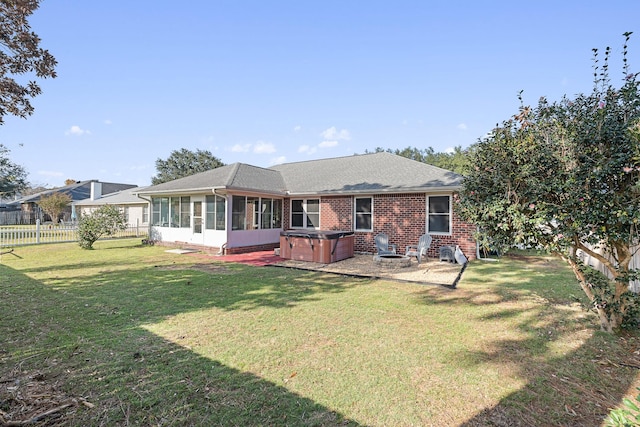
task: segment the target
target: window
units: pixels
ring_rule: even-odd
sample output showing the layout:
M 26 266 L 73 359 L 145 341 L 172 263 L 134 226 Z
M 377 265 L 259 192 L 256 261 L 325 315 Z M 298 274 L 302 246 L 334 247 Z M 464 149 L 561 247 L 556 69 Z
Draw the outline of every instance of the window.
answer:
M 190 227 L 190 197 L 160 197 L 158 198 L 152 198 L 152 225 L 163 227 Z
M 191 224 L 190 223 L 191 212 L 190 205 L 190 197 L 180 197 L 180 227 L 185 228 L 190 228 Z M 194 211 L 194 216 L 196 215 Z
M 451 213 L 450 196 L 430 196 L 428 199 L 428 233 L 437 234 L 449 234 L 451 231 Z
M 372 231 L 373 227 L 372 226 L 372 209 L 373 205 L 371 196 L 364 198 L 355 198 L 355 230 L 360 231 Z
M 246 209 L 247 215 L 247 222 L 246 220 L 247 227 L 246 229 L 250 230 L 259 229 L 260 221 L 260 208 L 259 210 L 260 203 L 260 199 L 257 197 L 247 197 Z
M 247 227 L 245 225 L 246 217 L 246 197 L 238 196 L 232 196 L 232 230 L 243 230 Z
M 126 206 L 122 209 L 124 209 L 124 215 L 127 223 L 131 222 L 130 221 L 130 215 L 129 208 L 130 207 Z
M 261 209 L 260 211 L 261 217 L 261 228 L 264 229 L 281 228 L 281 222 L 282 200 L 278 199 L 269 199 L 263 198 L 260 205 Z
M 206 229 L 217 230 L 225 230 L 226 226 L 225 219 L 225 198 L 218 196 L 208 195 L 205 200 L 206 206 L 206 212 L 205 225 Z
M 318 228 L 320 224 L 320 199 L 291 199 L 291 224 L 292 228 Z
M 149 219 L 149 207 L 148 205 L 144 205 L 142 208 L 142 222 L 144 223 L 148 223 Z
M 282 200 L 280 199 L 273 199 L 272 212 L 273 212 L 272 217 L 272 221 L 271 228 L 281 228 L 282 226 Z
M 152 225 L 157 226 L 165 227 L 169 226 L 169 197 L 161 197 L 159 198 L 152 198 Z
M 260 207 L 261 217 L 261 228 L 266 229 L 271 228 L 272 218 L 272 211 L 273 199 L 263 199 Z
M 194 227 L 193 232 L 196 233 L 202 233 L 202 202 L 200 201 L 194 201 L 193 206 L 193 217 Z
M 251 197 L 233 196 L 232 201 L 232 230 L 248 230 L 261 229 L 280 228 L 282 223 L 282 200 L 256 197 Z
M 172 227 L 179 227 L 180 221 L 180 197 L 170 197 L 170 218 L 171 218 L 169 226 Z

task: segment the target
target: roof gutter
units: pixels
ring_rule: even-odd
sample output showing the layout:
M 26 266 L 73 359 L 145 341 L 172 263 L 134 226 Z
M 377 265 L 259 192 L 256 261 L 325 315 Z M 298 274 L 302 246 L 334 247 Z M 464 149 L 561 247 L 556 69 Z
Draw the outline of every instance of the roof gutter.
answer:
M 333 190 L 314 192 L 288 192 L 286 195 L 290 197 L 295 196 L 295 197 L 328 196 L 336 195 L 341 196 L 368 195 L 377 194 L 404 194 L 427 193 L 451 193 L 460 191 L 462 187 L 460 186 L 441 186 L 437 187 L 431 187 L 427 188 L 423 187 L 418 188 L 398 189 L 366 189 L 354 191 L 355 190 L 341 191 L 343 190 L 331 191 Z
M 177 193 L 182 193 L 205 192 L 209 192 L 216 189 L 221 189 L 226 187 L 205 187 L 201 188 L 188 188 L 165 190 L 147 191 L 143 191 L 132 193 L 141 198 L 141 195 L 173 195 Z

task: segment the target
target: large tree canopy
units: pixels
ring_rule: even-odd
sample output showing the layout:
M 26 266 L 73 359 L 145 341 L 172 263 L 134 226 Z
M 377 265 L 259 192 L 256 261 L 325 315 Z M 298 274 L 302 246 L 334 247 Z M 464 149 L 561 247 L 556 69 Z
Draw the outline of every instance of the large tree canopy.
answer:
M 39 6 L 40 0 L 0 0 L 0 124 L 4 123 L 3 117 L 9 114 L 24 118 L 33 113 L 33 108 L 29 100 L 40 94 L 42 90 L 34 80 L 23 83 L 23 76 L 35 76 L 39 78 L 56 77 L 55 68 L 57 63 L 54 57 L 46 50 L 40 47 L 40 38 L 31 29 L 27 19 Z
M 469 165 L 468 162 L 468 151 L 459 146 L 455 147 L 452 152 L 437 152 L 431 147 L 423 149 L 409 146 L 403 149 L 385 149 L 378 146 L 374 152 L 380 152 L 384 151 L 424 163 L 439 167 L 445 169 L 464 175 L 467 173 Z
M 165 160 L 158 158 L 156 161 L 157 176 L 152 177 L 152 184 L 155 185 L 209 170 L 225 165 L 221 161 L 210 152 L 206 150 L 197 150 L 193 152 L 187 149 L 183 148 L 181 149 L 172 151 L 169 157 Z
M 27 187 L 27 174 L 23 167 L 12 162 L 8 155 L 9 151 L 4 145 L 0 144 L 0 198 L 5 197 L 12 196 L 21 191 Z
M 628 322 L 637 322 L 637 296 L 629 291 L 629 281 L 637 278 L 637 272 L 629 266 L 638 246 L 638 224 L 640 220 L 640 101 L 638 74 L 630 73 L 627 61 L 628 32 L 623 51 L 623 77 L 621 87 L 614 87 L 609 78 L 609 47 L 601 63 L 594 49 L 594 89 L 590 95 L 580 94 L 571 99 L 566 97 L 559 102 L 551 103 L 542 98 L 536 107 L 521 106 L 519 113 L 495 129 L 491 136 L 479 142 L 472 150 L 471 168 L 466 178 L 460 200 L 463 217 L 477 225 L 490 240 L 507 245 L 521 244 L 546 248 L 566 260 L 572 268 L 594 310 L 599 314 L 602 328 L 610 332 Z M 599 260 L 606 270 L 606 276 L 592 270 L 581 263 L 580 252 Z

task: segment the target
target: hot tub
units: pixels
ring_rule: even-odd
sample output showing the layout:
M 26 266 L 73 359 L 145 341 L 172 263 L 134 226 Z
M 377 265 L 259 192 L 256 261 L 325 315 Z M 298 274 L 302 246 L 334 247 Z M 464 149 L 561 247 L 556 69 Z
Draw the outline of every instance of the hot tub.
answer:
M 326 264 L 349 258 L 354 256 L 354 236 L 352 231 L 335 231 L 311 230 L 307 231 L 297 230 L 288 230 L 280 232 L 280 257 L 288 259 L 322 263 Z

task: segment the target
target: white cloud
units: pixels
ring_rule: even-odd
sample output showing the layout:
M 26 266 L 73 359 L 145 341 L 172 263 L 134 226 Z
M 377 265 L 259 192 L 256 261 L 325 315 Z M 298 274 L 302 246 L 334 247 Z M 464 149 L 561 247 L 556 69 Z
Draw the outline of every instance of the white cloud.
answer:
M 286 161 L 286 157 L 284 156 L 281 156 L 271 159 L 270 164 L 271 166 L 285 163 Z
M 455 153 L 455 149 L 453 147 L 450 147 L 446 148 L 444 152 L 448 154 L 452 154 Z
M 317 151 L 316 147 L 312 147 L 308 145 L 302 145 L 298 148 L 298 152 L 301 153 L 312 154 L 316 152 Z
M 461 123 L 457 125 L 457 128 L 460 130 L 467 130 L 467 125 L 465 123 Z
M 318 146 L 321 148 L 325 148 L 334 147 L 338 145 L 338 141 L 336 140 L 324 140 L 326 141 L 322 141 Z
M 105 125 L 111 125 L 112 123 L 113 122 L 109 119 L 105 119 L 104 122 Z
M 91 134 L 91 132 L 87 130 L 85 130 L 76 125 L 72 125 L 66 132 L 65 130 L 65 135 L 76 135 L 78 136 L 87 135 Z
M 293 130 L 294 132 L 298 132 L 303 128 L 299 125 L 298 125 L 294 127 Z
M 268 143 L 260 140 L 261 141 L 257 141 L 253 148 L 253 152 L 257 154 L 265 154 L 274 153 L 276 150 L 273 144 L 272 143 Z
M 235 144 L 235 145 L 231 147 L 231 151 L 234 152 L 249 152 L 251 148 L 251 144 Z
M 402 126 L 403 125 L 405 126 L 409 124 L 409 121 L 406 119 L 405 118 L 402 122 Z
M 351 140 L 350 132 L 345 129 L 338 131 L 336 127 L 331 127 L 321 132 L 321 136 L 326 140 Z

